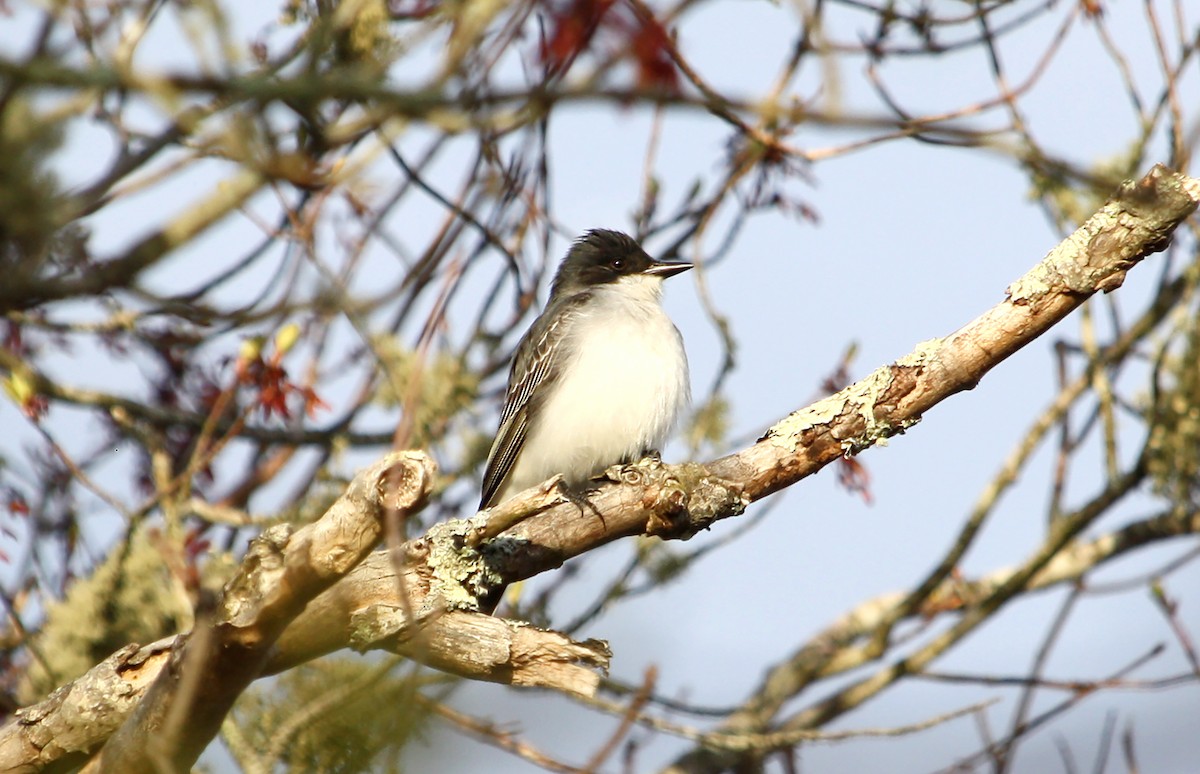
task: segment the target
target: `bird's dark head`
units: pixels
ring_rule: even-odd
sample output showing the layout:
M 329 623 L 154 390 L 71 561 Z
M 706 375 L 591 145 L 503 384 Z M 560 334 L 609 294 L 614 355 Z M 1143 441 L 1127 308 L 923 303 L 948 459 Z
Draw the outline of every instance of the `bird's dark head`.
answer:
M 587 232 L 573 244 L 555 276 L 551 293 L 552 297 L 573 293 L 589 288 L 617 282 L 625 278 L 641 278 L 661 280 L 692 268 L 693 264 L 681 261 L 657 260 L 648 255 L 633 238 L 621 232 L 610 230 L 596 229 Z

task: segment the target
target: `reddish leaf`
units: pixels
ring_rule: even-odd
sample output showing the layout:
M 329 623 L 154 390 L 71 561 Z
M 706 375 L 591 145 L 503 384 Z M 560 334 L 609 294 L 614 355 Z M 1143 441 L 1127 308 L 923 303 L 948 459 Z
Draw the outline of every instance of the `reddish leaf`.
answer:
M 613 0 L 569 0 L 557 9 L 551 11 L 551 32 L 541 47 L 541 58 L 551 74 L 558 74 L 566 70 L 578 55 L 588 46 L 608 11 L 613 4 Z
M 318 397 L 315 391 L 308 387 L 300 388 L 300 393 L 303 397 L 304 401 L 304 414 L 310 418 L 314 418 L 318 410 L 327 410 L 331 407 Z
M 9 321 L 2 321 L 5 327 L 4 340 L 4 347 L 13 353 L 20 356 L 29 355 L 25 349 L 22 334 L 21 326 L 17 323 Z
M 210 549 L 212 542 L 203 536 L 203 530 L 198 528 L 191 529 L 185 539 L 183 548 L 186 557 L 189 563 L 193 563 L 202 555 Z
M 850 492 L 861 496 L 864 502 L 869 505 L 873 503 L 873 497 L 870 490 L 870 475 L 866 468 L 856 458 L 844 457 L 839 460 L 838 475 L 839 483 Z
M 30 514 L 30 509 L 26 500 L 20 495 L 15 493 L 10 495 L 8 502 L 8 508 L 10 513 L 19 516 L 26 516 Z
M 672 45 L 666 31 L 656 19 L 641 18 L 631 41 L 631 48 L 638 65 L 638 84 L 643 87 L 655 87 L 675 91 L 678 87 L 678 77 L 676 68 L 671 55 Z
M 25 416 L 35 423 L 40 421 L 45 415 L 48 410 L 49 404 L 47 399 L 43 395 L 33 394 L 23 402 L 21 409 Z
M 264 414 L 268 419 L 273 413 L 278 413 L 283 419 L 290 419 L 291 415 L 286 403 L 287 393 L 285 385 L 278 380 L 266 380 L 260 383 L 260 389 L 258 399 L 258 404 Z

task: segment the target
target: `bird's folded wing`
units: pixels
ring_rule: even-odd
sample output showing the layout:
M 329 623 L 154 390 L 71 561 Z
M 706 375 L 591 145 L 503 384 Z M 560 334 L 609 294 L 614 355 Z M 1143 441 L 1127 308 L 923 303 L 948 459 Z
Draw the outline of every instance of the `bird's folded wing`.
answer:
M 546 388 L 557 379 L 563 359 L 562 343 L 585 298 L 581 295 L 571 298 L 560 310 L 548 309 L 537 321 L 518 345 L 510 371 L 508 388 L 497 434 L 490 453 L 482 484 L 481 509 L 495 505 L 494 500 L 509 478 L 525 442 L 529 428 L 544 401 Z

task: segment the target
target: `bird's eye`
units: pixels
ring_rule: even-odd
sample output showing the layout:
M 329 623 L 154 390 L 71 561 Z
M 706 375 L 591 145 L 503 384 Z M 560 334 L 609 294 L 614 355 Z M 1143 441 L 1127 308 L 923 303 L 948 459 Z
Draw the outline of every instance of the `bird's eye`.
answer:
M 625 269 L 626 262 L 624 258 L 615 258 L 610 261 L 610 267 L 615 270 L 619 271 Z

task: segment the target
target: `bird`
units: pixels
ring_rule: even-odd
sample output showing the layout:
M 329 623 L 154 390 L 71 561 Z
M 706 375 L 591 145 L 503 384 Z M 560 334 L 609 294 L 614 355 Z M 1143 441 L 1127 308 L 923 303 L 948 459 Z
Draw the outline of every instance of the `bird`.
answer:
M 560 473 L 569 492 L 575 492 L 611 465 L 635 461 L 659 450 L 690 403 L 689 367 L 681 335 L 661 305 L 664 280 L 694 267 L 687 261 L 654 259 L 627 233 L 595 228 L 580 236 L 571 246 L 556 273 L 546 307 L 519 342 L 514 352 L 498 430 L 490 451 L 481 488 L 481 511 Z

